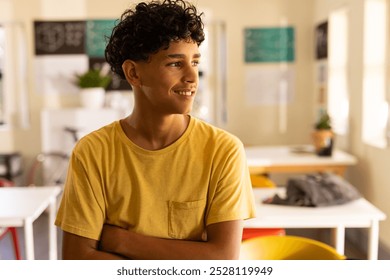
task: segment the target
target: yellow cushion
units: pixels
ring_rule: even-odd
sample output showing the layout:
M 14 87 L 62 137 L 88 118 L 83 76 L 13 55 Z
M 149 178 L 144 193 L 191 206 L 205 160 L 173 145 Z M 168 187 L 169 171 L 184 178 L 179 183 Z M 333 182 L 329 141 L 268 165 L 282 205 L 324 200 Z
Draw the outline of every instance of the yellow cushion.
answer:
M 256 187 L 271 188 L 276 187 L 276 184 L 270 179 L 265 175 L 259 174 L 251 174 L 250 177 L 251 179 L 252 187 Z

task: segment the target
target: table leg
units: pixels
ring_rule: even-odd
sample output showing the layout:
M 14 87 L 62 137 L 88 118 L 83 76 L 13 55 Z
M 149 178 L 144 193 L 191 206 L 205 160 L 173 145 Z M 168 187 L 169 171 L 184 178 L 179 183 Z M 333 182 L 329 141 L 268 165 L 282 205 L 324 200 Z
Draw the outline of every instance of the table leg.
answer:
M 50 200 L 49 209 L 49 226 L 48 224 L 49 232 L 49 259 L 52 260 L 56 260 L 57 258 L 57 233 L 56 228 L 54 224 L 55 220 L 56 208 L 56 199 L 55 197 Z
M 368 241 L 368 259 L 371 260 L 377 260 L 378 258 L 379 235 L 379 221 L 375 220 L 373 220 L 371 224 L 371 226 L 368 231 L 369 232 Z
M 335 248 L 338 253 L 344 255 L 345 245 L 345 227 L 344 227 L 340 225 L 335 228 L 332 229 L 332 239 Z
M 25 251 L 26 259 L 29 260 L 34 260 L 34 247 L 33 228 L 33 221 L 29 218 L 25 220 L 24 225 L 25 245 Z

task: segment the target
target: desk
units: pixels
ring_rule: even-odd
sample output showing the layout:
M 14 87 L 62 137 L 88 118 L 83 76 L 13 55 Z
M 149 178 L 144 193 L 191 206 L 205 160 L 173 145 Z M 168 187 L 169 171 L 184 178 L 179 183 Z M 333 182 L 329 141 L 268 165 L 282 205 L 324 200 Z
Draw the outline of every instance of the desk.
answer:
M 257 217 L 246 221 L 245 220 L 244 228 L 273 228 L 277 227 L 288 228 L 331 228 L 333 235 L 336 249 L 340 254 L 344 254 L 345 234 L 345 228 L 367 228 L 369 233 L 368 240 L 368 259 L 376 260 L 378 256 L 379 234 L 379 221 L 386 220 L 386 215 L 365 199 L 361 198 L 352 202 L 345 204 L 336 206 L 320 207 L 316 208 L 312 207 L 287 206 L 263 204 L 263 200 L 277 193 L 282 196 L 285 194 L 285 188 L 279 188 L 271 189 L 259 188 L 253 190 L 255 198 Z
M 333 151 L 332 156 L 317 156 L 314 152 L 310 152 L 310 146 L 249 146 L 245 148 L 249 170 L 250 170 L 251 174 L 262 173 L 273 173 L 277 172 L 284 173 L 300 173 L 323 172 L 329 171 L 342 176 L 348 166 L 356 164 L 357 162 L 356 158 L 353 156 L 337 149 Z
M 33 222 L 47 209 L 49 209 L 49 259 L 57 259 L 57 245 L 56 228 L 54 224 L 54 221 L 56 213 L 56 199 L 61 191 L 61 187 L 4 187 L 0 189 L 0 227 L 24 227 L 26 260 L 30 260 L 34 259 Z

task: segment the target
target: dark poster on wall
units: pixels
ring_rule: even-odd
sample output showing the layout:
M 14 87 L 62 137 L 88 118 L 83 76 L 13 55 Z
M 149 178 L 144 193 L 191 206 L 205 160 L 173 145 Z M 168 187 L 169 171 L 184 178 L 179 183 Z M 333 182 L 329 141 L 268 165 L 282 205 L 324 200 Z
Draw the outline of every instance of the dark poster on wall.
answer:
M 86 21 L 34 21 L 35 53 L 37 55 L 47 55 L 70 54 L 85 54 L 85 39 Z
M 328 42 L 327 44 L 328 38 L 328 22 L 323 22 L 317 26 L 315 31 L 316 47 L 316 59 L 326 59 L 328 56 Z

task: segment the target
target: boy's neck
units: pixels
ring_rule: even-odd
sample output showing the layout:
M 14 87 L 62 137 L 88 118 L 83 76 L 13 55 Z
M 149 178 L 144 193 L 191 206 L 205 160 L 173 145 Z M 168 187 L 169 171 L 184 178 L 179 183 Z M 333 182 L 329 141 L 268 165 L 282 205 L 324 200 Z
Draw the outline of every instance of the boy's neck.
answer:
M 156 119 L 144 117 L 141 118 L 135 114 L 131 114 L 126 118 L 121 120 L 121 125 L 127 137 L 134 143 L 144 149 L 149 150 L 158 150 L 167 147 L 179 139 L 184 133 L 189 125 L 190 119 L 189 115 L 174 114 L 162 118 L 160 117 Z

